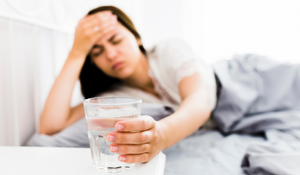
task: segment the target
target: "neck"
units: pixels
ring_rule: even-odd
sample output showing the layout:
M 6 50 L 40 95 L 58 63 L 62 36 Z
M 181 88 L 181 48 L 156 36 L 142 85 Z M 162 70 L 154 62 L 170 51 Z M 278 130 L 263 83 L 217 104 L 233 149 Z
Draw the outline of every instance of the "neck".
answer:
M 139 64 L 131 76 L 122 81 L 130 86 L 138 88 L 148 92 L 152 92 L 154 86 L 152 81 L 148 74 L 149 66 L 149 64 L 145 55 L 143 54 L 141 54 L 141 58 Z

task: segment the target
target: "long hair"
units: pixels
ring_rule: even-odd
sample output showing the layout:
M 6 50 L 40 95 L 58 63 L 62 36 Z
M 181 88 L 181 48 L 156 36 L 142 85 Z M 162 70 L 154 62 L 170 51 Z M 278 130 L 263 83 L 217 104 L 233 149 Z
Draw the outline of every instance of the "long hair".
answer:
M 95 97 L 97 95 L 103 92 L 111 90 L 112 90 L 113 86 L 122 82 L 119 79 L 111 77 L 107 75 L 93 63 L 89 54 L 88 54 L 85 61 L 80 73 L 79 78 L 81 86 L 81 91 L 84 97 L 87 98 Z M 94 9 L 90 11 L 89 11 L 88 15 L 90 15 L 103 11 L 110 11 L 117 16 L 117 20 L 125 27 L 134 35 L 136 39 L 141 39 L 141 38 L 134 25 L 130 18 L 122 11 L 116 7 L 112 6 L 101 6 L 99 7 Z M 139 47 L 140 51 L 144 54 L 146 54 L 146 52 L 142 44 Z

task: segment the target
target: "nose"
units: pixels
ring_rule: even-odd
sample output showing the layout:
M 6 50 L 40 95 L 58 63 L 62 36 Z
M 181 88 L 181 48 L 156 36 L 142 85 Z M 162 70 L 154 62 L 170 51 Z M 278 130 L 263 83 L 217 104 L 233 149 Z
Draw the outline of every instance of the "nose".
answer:
M 108 60 L 112 60 L 116 58 L 117 54 L 117 52 L 116 48 L 115 48 L 112 46 L 107 46 L 105 49 L 106 57 Z

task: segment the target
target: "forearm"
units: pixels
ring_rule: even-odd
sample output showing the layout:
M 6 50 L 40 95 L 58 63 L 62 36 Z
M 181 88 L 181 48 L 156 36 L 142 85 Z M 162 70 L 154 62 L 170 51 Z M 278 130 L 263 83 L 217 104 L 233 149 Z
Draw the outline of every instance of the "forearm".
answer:
M 209 103 L 208 103 L 206 95 L 203 93 L 197 93 L 186 98 L 181 104 L 178 110 L 173 114 L 159 121 L 159 122 L 163 129 L 162 134 L 164 138 L 165 144 L 165 149 L 176 143 L 182 139 L 190 135 L 199 129 L 199 127 L 203 125 L 208 119 L 210 115 Z
M 75 107 L 74 107 L 70 110 L 70 114 L 66 121 L 64 126 L 62 127 L 65 128 L 71 125 L 77 121 L 84 117 L 85 113 L 84 115 L 84 110 L 83 103 L 80 104 Z
M 54 84 L 49 94 L 42 113 L 40 120 L 40 133 L 49 134 L 54 133 L 58 131 L 64 126 L 66 121 L 70 114 L 70 103 L 72 95 L 73 89 L 77 80 L 78 80 L 79 74 L 85 59 L 83 58 L 78 58 L 70 53 L 68 58 L 63 67 L 60 74 L 56 79 Z

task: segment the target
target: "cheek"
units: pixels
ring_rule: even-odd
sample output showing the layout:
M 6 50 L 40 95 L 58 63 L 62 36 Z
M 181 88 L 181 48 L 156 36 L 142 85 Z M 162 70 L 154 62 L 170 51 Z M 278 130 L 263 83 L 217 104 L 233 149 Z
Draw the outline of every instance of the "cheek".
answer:
M 94 64 L 106 74 L 109 75 L 111 75 L 110 66 L 109 64 L 108 66 L 108 62 L 104 61 L 106 60 L 102 58 L 98 58 L 94 60 Z
M 140 52 L 139 45 L 138 45 L 136 40 L 134 36 L 133 38 L 131 38 L 129 42 L 130 42 L 132 49 L 132 54 L 137 55 L 135 56 L 140 56 Z
M 134 38 L 129 37 L 127 41 L 123 43 L 122 52 L 126 58 L 127 62 L 131 65 L 133 65 L 137 63 L 141 55 L 141 53 L 139 49 L 139 47 L 135 38 L 133 37 Z
M 132 73 L 133 72 L 131 68 L 127 67 L 125 68 L 124 68 L 119 72 L 118 73 L 116 76 L 116 78 L 123 79 L 125 79 L 129 77 Z

